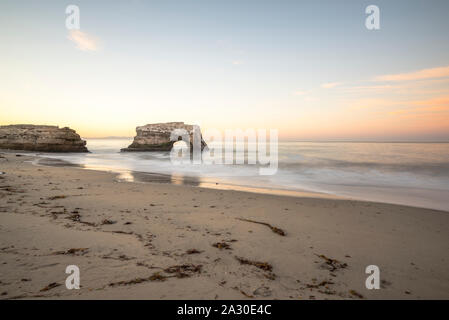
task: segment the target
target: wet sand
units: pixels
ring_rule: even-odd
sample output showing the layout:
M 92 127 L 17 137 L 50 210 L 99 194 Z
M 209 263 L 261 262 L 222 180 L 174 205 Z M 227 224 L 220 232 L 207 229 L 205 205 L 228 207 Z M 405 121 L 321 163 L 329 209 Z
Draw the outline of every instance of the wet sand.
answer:
M 430 299 L 449 299 L 449 212 L 395 205 L 348 200 L 275 195 L 205 188 L 193 185 L 151 182 L 147 183 L 126 182 L 111 173 L 64 166 L 45 167 L 33 165 L 34 156 L 25 155 L 17 157 L 15 153 L 0 153 L 0 194 L 0 299 L 50 298 L 55 299 L 359 299 Z M 66 265 L 78 265 L 81 275 L 81 290 L 69 290 L 65 287 Z M 381 290 L 366 290 L 365 267 L 376 264 L 380 269 Z

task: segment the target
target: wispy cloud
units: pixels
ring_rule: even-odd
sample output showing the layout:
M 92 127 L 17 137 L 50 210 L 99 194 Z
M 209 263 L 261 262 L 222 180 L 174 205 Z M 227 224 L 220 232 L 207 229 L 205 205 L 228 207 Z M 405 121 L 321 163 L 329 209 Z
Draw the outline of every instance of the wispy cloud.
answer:
M 449 96 L 440 96 L 442 97 L 437 97 L 426 100 L 424 100 L 414 101 L 413 104 L 423 106 L 443 106 L 449 109 Z
M 232 61 L 232 64 L 235 65 L 242 65 L 243 63 L 243 61 L 239 60 L 236 60 Z
M 327 88 L 325 89 L 332 88 L 342 85 L 344 83 L 338 82 L 331 82 L 329 83 L 324 83 L 320 86 L 323 88 Z
M 98 40 L 94 37 L 86 33 L 79 30 L 71 30 L 68 36 L 68 39 L 75 43 L 77 48 L 80 50 L 85 51 L 97 51 L 98 49 Z
M 394 74 L 378 76 L 379 77 L 374 78 L 374 81 L 404 81 L 419 80 L 437 78 L 449 77 L 449 66 L 444 67 L 440 67 L 434 68 L 424 69 L 417 71 L 406 73 Z
M 438 97 L 425 100 L 413 101 L 408 104 L 415 107 L 411 107 L 395 110 L 388 113 L 391 115 L 418 114 L 434 114 L 449 113 L 449 96 L 441 96 L 443 97 Z
M 368 85 L 364 86 L 357 86 L 349 87 L 348 86 L 347 91 L 364 91 L 381 90 L 386 90 L 398 88 L 398 86 L 386 85 L 377 85 L 369 86 L 371 85 Z
M 307 92 L 300 90 L 298 90 L 292 93 L 297 96 L 305 95 L 306 93 Z

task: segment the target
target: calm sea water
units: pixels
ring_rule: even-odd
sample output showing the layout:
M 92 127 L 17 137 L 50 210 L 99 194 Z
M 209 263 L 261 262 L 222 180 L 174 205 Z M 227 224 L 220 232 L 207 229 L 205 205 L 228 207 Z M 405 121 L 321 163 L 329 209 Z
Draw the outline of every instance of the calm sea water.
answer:
M 108 170 L 119 173 L 119 180 L 156 181 L 176 183 L 182 183 L 228 189 L 246 189 L 265 192 L 286 192 L 307 191 L 325 193 L 357 199 L 401 204 L 449 211 L 449 143 L 362 143 L 286 142 L 279 142 L 279 167 L 277 173 L 271 176 L 259 176 L 258 167 L 251 165 L 172 165 L 168 152 L 121 153 L 119 149 L 129 145 L 133 139 L 88 139 L 87 145 L 91 153 L 85 154 L 45 154 L 44 156 L 80 165 L 88 169 Z

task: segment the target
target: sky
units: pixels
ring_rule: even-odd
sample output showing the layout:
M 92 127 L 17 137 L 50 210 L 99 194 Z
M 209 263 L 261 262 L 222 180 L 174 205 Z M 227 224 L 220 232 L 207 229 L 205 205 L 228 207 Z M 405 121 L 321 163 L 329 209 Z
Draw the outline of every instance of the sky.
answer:
M 288 1 L 241 0 L 123 1 L 46 1 L 0 0 L 0 125 L 23 123 L 70 126 L 83 137 L 135 136 L 135 127 L 149 123 L 180 121 L 216 129 L 278 129 L 280 140 L 377 140 L 449 141 L 449 0 L 395 1 L 372 0 Z M 365 7 L 376 4 L 380 10 L 380 30 L 367 30 Z M 66 28 L 67 5 L 78 5 L 80 12 L 80 30 Z

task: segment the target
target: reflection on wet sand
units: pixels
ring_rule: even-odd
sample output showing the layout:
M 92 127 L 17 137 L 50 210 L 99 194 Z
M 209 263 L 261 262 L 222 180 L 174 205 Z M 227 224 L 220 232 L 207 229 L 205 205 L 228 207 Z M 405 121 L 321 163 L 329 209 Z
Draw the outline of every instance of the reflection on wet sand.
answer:
M 222 190 L 229 190 L 256 193 L 276 195 L 280 195 L 298 197 L 314 198 L 335 199 L 349 199 L 346 197 L 338 196 L 330 194 L 324 193 L 313 192 L 293 190 L 256 187 L 238 185 L 222 183 L 201 182 L 199 187 L 215 189 Z
M 118 174 L 117 179 L 120 181 L 135 182 L 158 183 L 166 183 L 178 185 L 186 185 L 207 188 L 222 190 L 227 190 L 242 191 L 256 193 L 283 195 L 293 196 L 341 199 L 343 197 L 339 197 L 327 194 L 302 191 L 297 191 L 267 188 L 253 187 L 237 185 L 225 183 L 220 183 L 196 177 L 185 176 L 180 174 L 170 174 L 150 173 L 129 171 L 125 171 Z
M 201 186 L 201 182 L 200 178 L 194 177 L 188 177 L 183 175 L 177 174 L 169 174 L 151 173 L 131 171 L 126 171 L 118 173 L 117 179 L 121 181 L 134 182 L 145 182 L 168 183 L 178 185 Z
M 67 161 L 59 159 L 49 158 L 38 158 L 35 164 L 44 166 L 61 167 L 71 167 L 86 168 L 86 166 L 84 165 L 71 163 Z
M 180 174 L 167 174 L 144 172 L 114 169 L 97 166 L 74 164 L 60 159 L 42 158 L 37 161 L 38 165 L 62 167 L 75 167 L 92 170 L 107 171 L 117 173 L 117 181 L 132 182 L 155 183 L 165 183 L 179 185 L 183 185 L 222 190 L 230 190 L 257 193 L 303 197 L 323 198 L 332 199 L 342 199 L 346 197 L 332 195 L 324 193 L 312 192 L 297 190 L 292 190 L 268 188 L 247 186 L 228 183 L 218 182 L 211 179 L 197 177 L 187 176 Z

